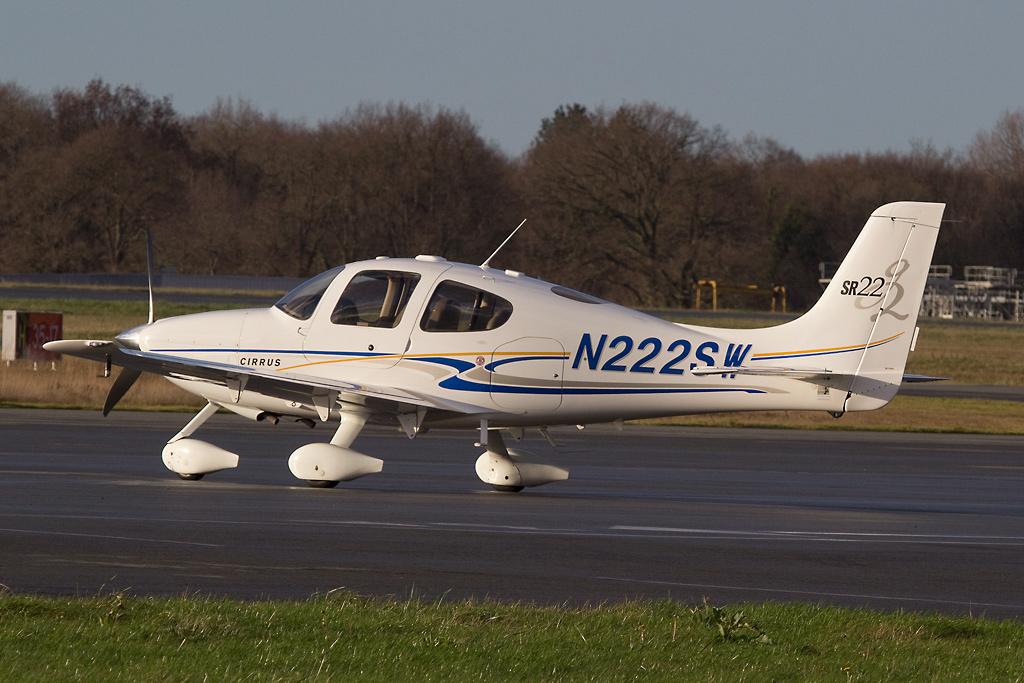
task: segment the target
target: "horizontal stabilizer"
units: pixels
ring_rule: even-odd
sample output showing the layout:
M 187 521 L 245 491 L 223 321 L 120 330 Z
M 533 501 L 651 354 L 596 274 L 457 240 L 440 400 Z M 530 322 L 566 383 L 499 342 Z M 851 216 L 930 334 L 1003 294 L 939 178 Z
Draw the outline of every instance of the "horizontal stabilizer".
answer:
M 744 366 L 732 367 L 719 366 L 692 369 L 692 374 L 696 376 L 736 375 L 782 377 L 813 382 L 818 382 L 827 380 L 835 381 L 854 376 L 841 373 L 833 372 L 826 369 L 808 369 L 777 367 L 748 367 Z M 902 383 L 923 383 L 941 381 L 946 381 L 948 378 L 911 374 L 903 374 Z
M 832 372 L 826 369 L 808 369 L 777 367 L 749 367 L 745 366 L 729 367 L 714 367 L 696 368 L 691 371 L 694 376 L 737 375 L 782 377 L 792 379 L 800 379 L 812 381 L 836 379 L 842 377 L 842 374 Z
M 903 383 L 923 383 L 941 381 L 947 381 L 948 378 L 911 374 L 904 374 L 902 379 Z

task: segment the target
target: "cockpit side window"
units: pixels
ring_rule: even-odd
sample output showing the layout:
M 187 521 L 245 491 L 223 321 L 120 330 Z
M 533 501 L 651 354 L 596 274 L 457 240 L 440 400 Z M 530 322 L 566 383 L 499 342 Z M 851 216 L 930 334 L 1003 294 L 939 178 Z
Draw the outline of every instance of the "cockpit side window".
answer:
M 381 271 L 364 271 L 354 276 L 341 295 L 331 315 L 331 322 L 340 325 L 350 325 L 389 328 L 394 328 L 400 323 L 402 315 L 414 289 L 420 278 L 420 274 L 404 272 L 379 270 Z
M 339 266 L 314 277 L 297 287 L 280 299 L 274 306 L 290 316 L 299 320 L 307 320 L 311 317 L 323 295 L 336 276 L 343 270 L 345 266 Z
M 512 312 L 512 304 L 501 297 L 480 289 L 452 281 L 443 281 L 435 290 L 420 321 L 420 328 L 427 332 L 464 332 L 493 330 L 507 322 Z

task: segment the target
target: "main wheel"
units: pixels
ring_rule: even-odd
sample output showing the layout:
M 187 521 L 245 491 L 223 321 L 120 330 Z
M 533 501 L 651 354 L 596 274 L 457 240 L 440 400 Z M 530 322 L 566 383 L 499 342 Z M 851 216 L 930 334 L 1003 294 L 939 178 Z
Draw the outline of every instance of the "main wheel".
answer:
M 178 473 L 178 475 L 182 480 L 191 481 L 197 481 L 203 478 L 205 473 L 194 473 L 190 474 Z
M 306 482 L 310 487 L 317 488 L 323 488 L 327 489 L 336 487 L 340 482 L 336 480 L 306 480 Z
M 499 492 L 518 492 L 523 490 L 524 486 L 498 485 L 491 485 L 495 490 Z

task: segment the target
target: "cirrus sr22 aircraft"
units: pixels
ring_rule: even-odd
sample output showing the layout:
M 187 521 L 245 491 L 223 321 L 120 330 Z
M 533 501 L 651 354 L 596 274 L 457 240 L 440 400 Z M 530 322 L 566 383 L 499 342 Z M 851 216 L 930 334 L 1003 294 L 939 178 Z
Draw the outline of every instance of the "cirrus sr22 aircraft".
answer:
M 917 316 L 944 207 L 936 203 L 897 202 L 880 207 L 871 216 L 817 304 L 801 318 L 772 328 L 731 330 L 676 324 L 511 271 L 456 263 L 435 256 L 380 258 L 337 267 L 310 279 L 269 308 L 208 312 L 152 321 L 109 340 L 61 340 L 45 344 L 49 350 L 123 367 L 103 406 L 106 415 L 143 371 L 157 374 L 209 402 L 162 450 L 165 466 L 187 480 L 236 466 L 240 456 L 191 436 L 219 408 L 256 420 L 339 423 L 330 442 L 305 444 L 289 455 L 290 472 L 314 486 L 327 487 L 382 470 L 382 461 L 350 448 L 366 422 L 394 424 L 412 438 L 432 427 L 479 429 L 477 476 L 497 489 L 514 491 L 568 478 L 567 470 L 505 445 L 502 431 L 520 441 L 525 428 L 549 426 L 609 422 L 685 414 L 755 410 L 816 410 L 839 414 L 881 408 L 897 394 L 917 331 Z

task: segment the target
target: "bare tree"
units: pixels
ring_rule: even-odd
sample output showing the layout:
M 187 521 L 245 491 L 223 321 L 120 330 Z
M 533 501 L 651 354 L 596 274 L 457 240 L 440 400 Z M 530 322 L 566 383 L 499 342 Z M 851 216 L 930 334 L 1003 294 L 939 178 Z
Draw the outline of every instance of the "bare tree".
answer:
M 34 173 L 31 169 L 38 166 L 38 160 L 55 142 L 48 103 L 45 98 L 34 95 L 13 83 L 0 83 L 0 244 L 0 268 L 7 270 L 28 270 L 36 260 L 33 254 L 34 240 L 26 240 L 19 227 L 28 222 L 31 211 L 26 202 L 26 193 L 47 180 L 44 174 Z
M 726 205 L 720 201 L 722 189 L 719 163 L 725 151 L 725 135 L 719 130 L 702 128 L 693 118 L 647 103 L 624 106 L 612 112 L 600 109 L 590 114 L 577 105 L 556 111 L 555 117 L 542 123 L 541 131 L 528 154 L 524 167 L 530 198 L 547 208 L 546 219 L 557 222 L 560 237 L 575 248 L 562 256 L 572 256 L 578 282 L 589 289 L 618 297 L 620 288 L 631 301 L 648 305 L 679 304 L 690 299 L 690 285 L 713 234 L 729 222 Z
M 349 120 L 334 124 L 346 133 L 346 167 L 344 175 L 353 181 L 349 217 L 375 233 L 378 253 L 409 256 L 421 253 L 441 254 L 454 259 L 483 259 L 488 246 L 496 246 L 495 238 L 508 227 L 507 208 L 512 204 L 508 163 L 497 149 L 482 140 L 467 115 L 442 109 L 436 112 L 425 106 L 392 105 L 385 107 L 361 106 Z
M 92 81 L 83 93 L 67 90 L 54 93 L 49 114 L 45 119 L 52 134 L 44 136 L 47 142 L 22 155 L 9 187 L 19 189 L 16 209 L 9 214 L 13 230 L 24 244 L 35 244 L 34 253 L 23 256 L 39 270 L 101 268 L 113 271 L 121 270 L 129 260 L 131 248 L 148 227 L 155 226 L 170 216 L 177 198 L 177 171 L 185 130 L 167 100 L 152 100 L 134 88 L 112 89 L 101 81 Z M 144 264 L 144 250 L 139 249 L 131 265 Z
M 69 143 L 90 131 L 106 127 L 112 127 L 123 130 L 130 129 L 140 132 L 150 142 L 161 148 L 180 150 L 186 148 L 188 131 L 184 123 L 174 110 L 168 97 L 153 98 L 137 88 L 122 85 L 114 88 L 100 79 L 94 79 L 80 92 L 69 89 L 57 89 L 52 96 L 52 110 L 57 133 L 62 140 Z
M 1024 262 L 1024 109 L 1004 113 L 991 131 L 979 133 L 969 152 L 971 163 L 984 176 L 986 190 L 982 207 L 978 214 L 975 238 L 985 244 L 998 245 L 991 264 L 1006 267 L 1020 267 Z
M 53 129 L 49 108 L 45 98 L 32 94 L 13 83 L 0 83 L 0 179 L 6 177 L 17 162 L 21 152 L 31 151 L 53 143 L 51 133 Z
M 990 132 L 979 132 L 970 151 L 970 159 L 988 173 L 1014 179 L 1024 179 L 1024 109 L 1005 113 Z
M 57 188 L 62 195 L 63 209 L 71 221 L 85 234 L 88 241 L 94 243 L 107 269 L 113 272 L 122 270 L 128 260 L 130 247 L 142 239 L 146 230 L 169 218 L 180 196 L 181 189 L 175 161 L 170 155 L 148 145 L 140 135 L 112 127 L 103 127 L 82 135 L 57 160 Z M 144 267 L 143 252 L 140 248 L 130 265 L 135 268 Z

